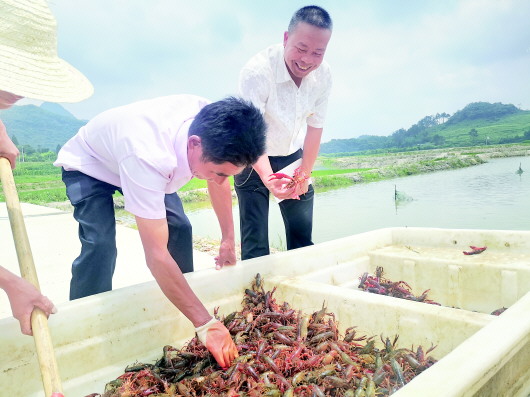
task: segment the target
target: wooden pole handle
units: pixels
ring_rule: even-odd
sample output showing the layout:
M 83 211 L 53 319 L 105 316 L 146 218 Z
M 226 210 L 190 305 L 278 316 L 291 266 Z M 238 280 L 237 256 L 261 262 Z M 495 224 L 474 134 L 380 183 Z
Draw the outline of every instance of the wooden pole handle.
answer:
M 0 157 L 0 177 L 4 193 L 10 222 L 19 264 L 21 276 L 36 287 L 40 291 L 38 280 L 31 250 L 18 195 L 11 168 L 10 162 L 5 158 Z M 35 308 L 32 313 L 31 320 L 32 330 L 36 346 L 40 369 L 46 397 L 56 393 L 55 396 L 62 396 L 62 388 L 57 365 L 47 321 L 47 316 L 42 310 Z

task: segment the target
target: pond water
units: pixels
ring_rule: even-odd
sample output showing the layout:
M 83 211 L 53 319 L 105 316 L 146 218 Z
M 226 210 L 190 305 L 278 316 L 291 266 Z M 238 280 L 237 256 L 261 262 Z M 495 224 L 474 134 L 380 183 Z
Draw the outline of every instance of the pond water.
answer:
M 511 157 L 491 160 L 484 164 L 460 169 L 437 172 L 357 185 L 325 192 L 317 192 L 315 197 L 313 241 L 317 243 L 385 227 L 405 226 L 478 229 L 530 230 L 530 157 Z M 193 233 L 200 236 L 220 239 L 220 230 L 212 208 L 194 209 L 185 208 L 193 226 Z M 285 233 L 278 205 L 271 199 L 269 230 L 270 242 L 273 247 L 280 248 L 285 245 Z M 236 224 L 236 237 L 239 241 L 239 221 L 237 205 L 234 205 L 234 220 Z M 398 196 L 404 196 L 410 200 L 394 201 L 395 188 L 398 192 Z M 520 165 L 524 172 L 520 174 L 516 173 Z

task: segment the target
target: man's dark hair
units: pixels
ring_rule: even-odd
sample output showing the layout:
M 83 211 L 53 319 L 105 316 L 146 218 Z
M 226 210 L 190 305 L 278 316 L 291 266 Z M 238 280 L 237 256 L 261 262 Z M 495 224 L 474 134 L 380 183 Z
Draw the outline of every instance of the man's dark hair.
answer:
M 202 159 L 218 164 L 229 162 L 237 166 L 246 166 L 254 164 L 265 152 L 266 123 L 260 111 L 251 102 L 235 97 L 229 97 L 210 104 L 201 109 L 190 126 L 188 136 L 195 135 L 201 137 L 203 154 Z
M 289 24 L 288 28 L 288 32 L 291 33 L 301 21 L 319 28 L 324 29 L 332 30 L 332 21 L 330 16 L 328 12 L 322 8 L 317 6 L 312 5 L 304 7 L 295 12 Z

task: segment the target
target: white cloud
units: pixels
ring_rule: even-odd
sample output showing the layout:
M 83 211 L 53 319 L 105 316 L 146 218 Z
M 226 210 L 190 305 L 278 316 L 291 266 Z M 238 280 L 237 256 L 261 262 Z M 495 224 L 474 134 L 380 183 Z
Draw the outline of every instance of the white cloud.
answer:
M 530 64 L 530 2 L 523 0 L 408 1 L 404 4 L 388 0 L 341 2 L 325 0 L 318 3 L 329 11 L 334 21 L 334 31 L 326 56 L 333 70 L 334 86 L 323 140 L 354 137 L 363 134 L 387 135 L 400 128 L 407 128 L 425 116 L 441 112 L 453 113 L 470 102 L 483 101 L 511 103 L 529 110 Z M 95 85 L 95 95 L 82 103 L 65 106 L 79 117 L 88 118 L 110 107 L 149 97 L 183 92 L 197 94 L 216 99 L 235 92 L 239 70 L 249 57 L 268 45 L 280 41 L 293 12 L 307 3 L 299 1 L 246 2 L 235 0 L 218 1 L 142 0 L 53 0 L 51 5 L 59 26 L 59 54 L 85 73 Z

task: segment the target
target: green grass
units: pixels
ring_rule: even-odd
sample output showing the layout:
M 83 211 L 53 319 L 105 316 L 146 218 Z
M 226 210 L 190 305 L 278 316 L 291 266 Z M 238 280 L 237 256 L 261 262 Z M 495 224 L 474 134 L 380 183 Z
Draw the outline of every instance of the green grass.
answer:
M 317 170 L 312 173 L 312 177 L 316 191 L 324 191 L 349 186 L 355 183 L 377 181 L 388 178 L 406 176 L 436 170 L 444 167 L 443 163 L 447 163 L 446 167 L 457 168 L 468 166 L 472 164 L 472 158 L 486 150 L 481 147 L 474 147 L 469 152 L 461 153 L 467 155 L 468 160 L 464 161 L 454 153 L 449 153 L 448 157 L 436 157 L 432 159 L 414 161 L 402 166 L 387 166 L 376 171 L 371 168 L 355 168 L 341 169 L 339 161 L 335 158 L 318 157 L 319 165 L 323 165 L 331 169 Z M 18 163 L 14 173 L 14 177 L 21 203 L 22 202 L 41 204 L 67 201 L 64 184 L 61 179 L 61 169 L 53 166 L 50 161 L 45 163 Z M 202 205 L 209 202 L 207 193 L 197 190 L 207 188 L 207 181 L 194 178 L 179 190 L 182 192 L 190 192 L 181 196 L 183 201 L 190 205 Z M 393 158 L 399 154 L 391 153 L 383 156 Z M 0 190 L 0 201 L 5 201 L 2 190 Z M 354 156 L 358 159 L 374 157 L 370 156 Z M 229 178 L 230 183 L 233 187 L 233 178 Z M 401 153 L 402 156 L 415 153 Z M 500 145 L 505 148 L 512 145 Z M 490 145 L 488 149 L 494 146 Z
M 28 174 L 24 174 L 20 175 L 14 174 L 14 179 L 17 184 L 36 183 L 48 183 L 55 182 L 62 183 L 61 176 L 60 174 L 56 176 L 54 175 L 50 175 L 34 174 L 36 175 Z M 17 167 L 18 169 L 18 164 Z
M 17 165 L 13 173 L 15 177 L 19 176 L 28 175 L 38 175 L 55 176 L 60 178 L 61 174 L 61 168 L 54 166 L 52 162 L 17 162 Z
M 41 189 L 34 191 L 19 191 L 19 201 L 24 202 L 31 203 L 40 205 L 52 202 L 60 202 L 68 200 L 66 194 L 64 186 L 62 189 Z M 0 196 L 0 200 L 4 200 L 2 196 Z
M 312 172 L 312 177 L 321 177 L 331 175 L 335 175 L 353 173 L 361 172 L 367 170 L 366 168 L 356 169 L 338 169 L 334 168 L 336 169 L 318 170 Z
M 335 175 L 353 173 L 362 171 L 367 169 L 329 169 L 325 170 L 318 170 L 312 172 L 312 177 L 323 177 L 331 175 Z M 178 191 L 186 191 L 199 189 L 203 188 L 207 188 L 207 184 L 206 180 L 202 180 L 194 178 L 191 180 Z M 233 187 L 233 178 L 229 178 L 230 184 Z
M 349 186 L 353 183 L 351 178 L 340 176 L 329 175 L 324 177 L 317 177 L 313 178 L 314 185 L 316 190 L 318 191 L 322 188 L 332 188 Z
M 510 138 L 518 136 L 523 136 L 525 132 L 530 129 L 530 112 L 523 112 L 504 117 L 499 121 L 483 120 L 472 120 L 461 122 L 456 125 L 451 125 L 443 124 L 433 129 L 433 133 L 443 136 L 446 140 L 446 145 L 453 146 L 466 146 L 476 144 L 483 145 L 487 140 L 489 144 L 498 144 L 502 138 Z M 477 132 L 478 136 L 474 138 L 469 135 L 469 131 L 474 128 Z
M 367 172 L 362 175 L 363 177 L 363 181 L 368 182 L 378 181 L 384 178 L 379 173 L 375 172 Z
M 189 182 L 180 189 L 180 191 L 186 191 L 199 189 L 203 188 L 207 188 L 207 182 L 208 181 L 195 178 L 192 178 Z M 232 178 L 229 178 L 231 183 L 232 185 L 233 183 Z
M 64 184 L 61 179 L 61 169 L 55 166 L 50 162 L 39 163 L 27 162 L 19 162 L 13 172 L 15 182 L 20 201 L 36 204 L 44 204 L 49 202 L 62 201 L 67 200 Z M 5 201 L 3 190 L 0 193 L 0 201 Z
M 65 187 L 61 179 L 61 169 L 52 165 L 51 163 L 29 163 L 18 163 L 13 173 L 20 201 L 41 205 L 45 203 L 67 201 Z M 352 184 L 351 179 L 339 175 L 364 171 L 365 169 L 330 169 L 314 171 L 312 175 L 315 181 L 316 186 L 329 188 L 347 186 Z M 207 188 L 207 181 L 194 178 L 179 190 L 183 192 Z M 194 192 L 183 197 L 183 202 L 208 201 L 208 194 L 199 192 Z M 6 201 L 2 191 L 0 191 L 0 201 Z M 229 178 L 231 186 L 233 186 L 233 178 Z
M 61 170 L 50 163 L 19 163 L 14 171 L 14 177 L 20 201 L 41 205 L 51 202 L 60 202 L 68 200 L 61 177 Z M 370 168 L 340 169 L 315 170 L 312 175 L 316 191 L 327 190 L 349 186 L 356 182 L 348 174 L 357 174 L 361 176 L 363 183 L 385 179 L 379 172 L 372 172 Z M 198 192 L 192 192 L 182 197 L 184 203 L 208 202 L 208 193 Z M 179 190 L 183 192 L 206 188 L 207 181 L 194 178 Z M 419 172 L 416 166 L 396 169 L 395 176 L 401 176 L 412 175 Z M 5 201 L 3 194 L 0 190 L 0 201 Z M 233 186 L 233 178 L 229 178 L 231 186 Z M 330 160 L 329 165 L 335 164 Z
M 18 162 L 13 174 L 20 201 L 36 204 L 41 204 L 58 201 L 64 201 L 68 200 L 61 177 L 61 169 L 55 166 L 50 162 L 43 163 L 37 162 Z M 194 178 L 181 189 L 181 191 L 195 190 L 207 187 L 207 181 Z M 0 201 L 5 201 L 3 191 L 0 191 Z M 229 182 L 233 184 L 231 177 Z

